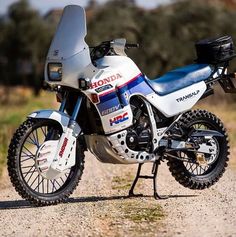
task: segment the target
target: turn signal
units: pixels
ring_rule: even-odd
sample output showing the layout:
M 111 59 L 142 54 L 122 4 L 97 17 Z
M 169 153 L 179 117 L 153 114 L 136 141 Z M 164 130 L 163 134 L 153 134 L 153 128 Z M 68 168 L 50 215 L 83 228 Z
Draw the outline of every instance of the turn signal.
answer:
M 99 96 L 96 94 L 91 94 L 91 99 L 93 103 L 99 103 L 100 101 Z

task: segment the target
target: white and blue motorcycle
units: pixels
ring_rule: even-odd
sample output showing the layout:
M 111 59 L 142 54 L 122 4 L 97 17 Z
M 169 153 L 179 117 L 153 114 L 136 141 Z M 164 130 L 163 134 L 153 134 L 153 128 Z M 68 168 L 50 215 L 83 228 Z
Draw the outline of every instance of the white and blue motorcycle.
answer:
M 89 150 L 100 162 L 118 164 L 139 164 L 137 174 L 129 193 L 130 197 L 134 194 L 133 190 L 139 178 L 149 178 L 153 180 L 155 198 L 161 198 L 158 194 L 156 188 L 156 176 L 160 162 L 167 160 L 170 172 L 180 184 L 191 189 L 205 189 L 217 182 L 224 172 L 229 159 L 229 148 L 227 134 L 222 122 L 213 114 L 204 110 L 190 110 L 197 102 L 213 93 L 213 85 L 218 81 L 226 92 L 235 93 L 235 88 L 232 81 L 233 76 L 227 73 L 227 68 L 230 60 L 235 56 L 231 37 L 223 37 L 212 40 L 202 41 L 196 44 L 198 57 L 196 63 L 174 70 L 155 80 L 149 80 L 126 54 L 124 50 L 139 46 L 135 44 L 127 44 L 125 39 L 118 39 L 104 42 L 90 50 L 84 39 L 86 35 L 86 27 L 85 12 L 82 7 L 73 5 L 65 8 L 60 22 L 48 52 L 45 70 L 45 81 L 56 93 L 61 105 L 59 110 L 42 110 L 34 112 L 28 116 L 27 120 L 17 129 L 10 143 L 8 158 L 8 169 L 11 180 L 16 190 L 21 196 L 35 205 L 49 205 L 58 203 L 66 200 L 78 184 L 84 169 L 84 152 Z M 152 175 L 148 176 L 140 175 L 141 166 L 148 161 L 153 163 Z

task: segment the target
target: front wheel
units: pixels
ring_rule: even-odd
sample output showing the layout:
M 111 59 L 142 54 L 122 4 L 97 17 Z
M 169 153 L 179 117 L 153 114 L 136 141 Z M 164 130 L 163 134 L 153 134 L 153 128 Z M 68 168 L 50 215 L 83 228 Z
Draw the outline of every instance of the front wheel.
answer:
M 16 190 L 20 195 L 23 198 L 38 206 L 51 205 L 66 201 L 66 200 L 76 187 L 82 175 L 84 167 L 84 155 L 81 151 L 79 145 L 77 145 L 76 156 L 76 164 L 65 172 L 59 178 L 51 179 L 47 179 L 42 176 L 39 169 L 37 168 L 35 156 L 42 143 L 48 139 L 48 134 L 50 134 L 50 140 L 57 140 L 61 136 L 62 130 L 59 124 L 54 121 L 48 120 L 39 120 L 27 119 L 16 131 L 11 141 L 8 152 L 8 172 L 12 183 Z
M 177 151 L 175 155 L 179 157 L 179 159 L 169 157 L 168 165 L 171 173 L 174 178 L 182 185 L 191 189 L 202 189 L 207 188 L 211 186 L 218 181 L 223 174 L 229 160 L 229 152 L 228 137 L 225 129 L 222 122 L 214 115 L 212 113 L 202 110 L 196 110 L 185 113 L 179 121 L 178 124 L 180 127 L 184 127 L 189 130 L 193 129 L 210 130 L 214 130 L 222 134 L 222 137 L 214 137 L 209 141 L 213 148 L 216 149 L 216 153 L 213 155 L 204 155 L 204 162 L 200 162 L 198 157 L 196 153 L 192 151 L 182 152 L 178 152 Z

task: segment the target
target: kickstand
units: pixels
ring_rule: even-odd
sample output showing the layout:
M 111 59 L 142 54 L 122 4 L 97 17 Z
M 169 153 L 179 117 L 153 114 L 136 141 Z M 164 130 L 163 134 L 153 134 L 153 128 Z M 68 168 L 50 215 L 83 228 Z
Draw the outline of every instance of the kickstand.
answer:
M 153 181 L 154 198 L 158 200 L 159 199 L 165 199 L 168 197 L 164 196 L 160 196 L 157 192 L 157 187 L 156 180 L 158 169 L 158 167 L 160 163 L 160 161 L 155 161 L 152 168 L 152 176 L 140 175 L 141 169 L 141 168 L 143 164 L 139 164 L 138 166 L 138 170 L 137 171 L 136 176 L 131 187 L 129 191 L 129 197 L 138 196 L 144 196 L 141 194 L 134 194 L 134 189 L 137 183 L 137 182 L 140 178 L 145 179 L 152 179 Z

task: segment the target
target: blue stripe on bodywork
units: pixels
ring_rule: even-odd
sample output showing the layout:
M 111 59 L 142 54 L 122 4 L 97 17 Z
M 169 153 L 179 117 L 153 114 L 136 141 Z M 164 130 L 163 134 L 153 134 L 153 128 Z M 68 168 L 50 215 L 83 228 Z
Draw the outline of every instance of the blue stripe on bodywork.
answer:
M 128 104 L 130 95 L 134 94 L 135 93 L 141 94 L 145 96 L 151 93 L 153 93 L 153 91 L 149 85 L 145 80 L 143 75 L 139 75 L 136 79 L 132 80 L 126 84 L 117 88 L 117 90 L 103 96 L 100 96 L 100 102 L 97 106 L 101 114 L 105 110 L 107 110 L 113 107 L 118 105 L 121 102 L 123 106 L 129 105 Z

